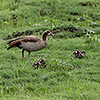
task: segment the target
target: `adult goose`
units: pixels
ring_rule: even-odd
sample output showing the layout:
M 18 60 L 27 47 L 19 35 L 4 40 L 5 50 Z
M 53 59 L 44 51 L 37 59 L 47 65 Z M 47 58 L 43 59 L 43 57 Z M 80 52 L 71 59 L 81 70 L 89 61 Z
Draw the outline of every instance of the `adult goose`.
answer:
M 31 52 L 40 50 L 46 47 L 48 43 L 48 41 L 47 36 L 50 35 L 54 36 L 55 35 L 48 30 L 47 30 L 45 31 L 44 31 L 42 35 L 42 39 L 36 36 L 26 36 L 14 39 L 8 42 L 7 44 L 9 44 L 9 47 L 6 49 L 8 50 L 13 47 L 17 47 L 21 49 L 22 49 L 22 59 L 24 59 L 24 51 L 25 49 L 28 53 L 29 51 L 29 56 L 30 58 L 30 54 Z

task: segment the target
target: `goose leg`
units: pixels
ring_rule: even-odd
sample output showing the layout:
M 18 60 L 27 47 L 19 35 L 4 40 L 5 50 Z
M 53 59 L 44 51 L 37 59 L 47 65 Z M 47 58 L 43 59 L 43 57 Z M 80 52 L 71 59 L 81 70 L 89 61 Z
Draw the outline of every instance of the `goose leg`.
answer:
M 24 50 L 22 50 L 22 61 L 24 58 Z
M 29 53 L 29 57 L 31 57 L 30 52 Z

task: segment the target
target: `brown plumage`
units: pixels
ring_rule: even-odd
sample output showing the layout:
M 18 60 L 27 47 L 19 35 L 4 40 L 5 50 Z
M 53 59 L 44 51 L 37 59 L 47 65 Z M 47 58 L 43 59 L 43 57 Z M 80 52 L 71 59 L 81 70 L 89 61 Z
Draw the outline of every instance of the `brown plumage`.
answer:
M 24 51 L 25 49 L 28 53 L 29 51 L 29 56 L 30 58 L 30 54 L 31 52 L 40 50 L 46 47 L 48 43 L 48 41 L 47 36 L 50 35 L 54 36 L 54 34 L 53 34 L 48 30 L 44 31 L 44 33 L 42 35 L 42 39 L 36 36 L 26 36 L 14 39 L 8 42 L 7 44 L 9 44 L 9 47 L 6 49 L 8 50 L 13 47 L 17 47 L 21 49 L 22 49 L 22 60 L 24 57 Z

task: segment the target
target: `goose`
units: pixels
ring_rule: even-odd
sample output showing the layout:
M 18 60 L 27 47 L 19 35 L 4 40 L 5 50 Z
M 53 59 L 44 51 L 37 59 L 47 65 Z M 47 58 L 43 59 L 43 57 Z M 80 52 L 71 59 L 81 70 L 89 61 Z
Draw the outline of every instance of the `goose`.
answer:
M 41 50 L 47 46 L 48 42 L 47 36 L 50 35 L 54 36 L 54 34 L 48 30 L 44 31 L 42 35 L 42 39 L 38 37 L 33 35 L 20 37 L 9 41 L 7 44 L 9 44 L 9 47 L 6 49 L 8 50 L 14 47 L 18 47 L 18 48 L 22 49 L 22 59 L 24 59 L 24 51 L 27 51 L 29 54 L 29 58 L 30 56 L 30 55 L 31 52 Z
M 72 53 L 78 58 L 82 58 L 85 54 L 85 52 L 84 51 L 76 50 Z
M 45 60 L 41 58 L 37 60 L 39 61 L 38 62 L 34 62 L 32 66 L 35 68 L 33 69 L 38 69 L 40 67 L 41 68 L 45 68 L 46 66 L 46 60 Z

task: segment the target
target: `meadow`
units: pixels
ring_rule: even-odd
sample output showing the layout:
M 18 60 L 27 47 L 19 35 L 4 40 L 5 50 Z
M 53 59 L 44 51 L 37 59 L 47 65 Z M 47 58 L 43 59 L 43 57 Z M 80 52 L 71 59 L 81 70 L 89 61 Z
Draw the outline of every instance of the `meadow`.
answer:
M 0 58 L 0 99 L 5 100 L 69 100 L 99 100 L 100 96 L 100 61 L 99 63 L 100 57 L 100 28 L 100 4 L 99 0 L 71 0 L 73 1 L 67 0 L 37 0 L 39 1 L 33 0 L 0 0 Z M 7 42 L 12 39 L 22 36 L 30 35 L 34 35 L 42 38 L 42 33 L 46 30 L 50 30 L 55 35 L 54 37 L 50 36 L 48 38 L 48 43 L 47 47 L 40 51 L 34 52 L 31 53 L 30 59 L 27 52 L 25 52 L 25 59 L 21 61 L 21 50 L 17 48 L 13 48 L 8 51 L 7 48 L 8 47 Z M 40 58 L 46 59 L 46 68 L 42 68 L 34 69 L 31 65 Z M 80 59 L 75 57 L 72 52 L 76 50 L 86 51 L 86 55 Z

